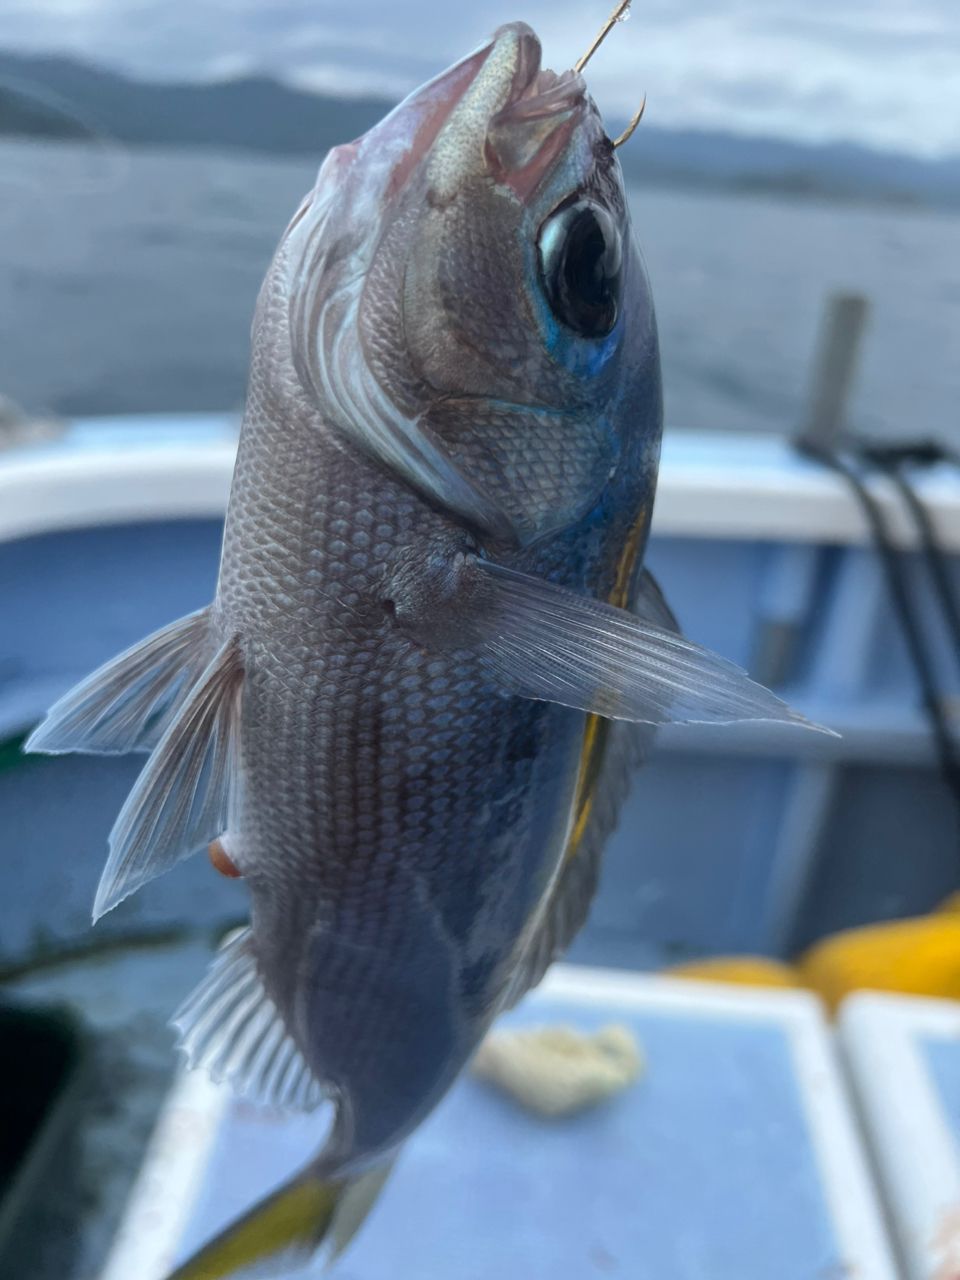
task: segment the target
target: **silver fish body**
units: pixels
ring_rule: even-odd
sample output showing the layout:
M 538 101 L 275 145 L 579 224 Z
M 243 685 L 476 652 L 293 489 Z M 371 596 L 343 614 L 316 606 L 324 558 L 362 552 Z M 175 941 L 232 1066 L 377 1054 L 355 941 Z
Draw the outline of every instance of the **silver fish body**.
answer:
M 242 718 L 243 802 L 231 854 L 249 883 L 259 968 L 316 1075 L 349 1098 L 355 1141 L 364 1152 L 394 1144 L 422 1117 L 460 1068 L 498 1008 L 516 965 L 525 932 L 558 871 L 572 827 L 586 716 L 576 709 L 504 695 L 470 649 L 432 650 L 397 626 L 393 593 L 406 576 L 475 544 L 471 533 L 341 439 L 297 386 L 284 342 L 284 291 L 262 302 L 259 341 L 230 507 L 217 605 L 221 635 L 240 635 L 245 675 Z M 652 477 L 638 468 L 605 494 L 603 510 L 505 559 L 516 567 L 606 597 L 623 574 L 622 548 L 648 507 Z M 645 443 L 660 432 L 657 395 L 635 424 Z
M 526 933 L 558 873 L 572 830 L 586 716 L 572 708 L 510 696 L 494 684 L 478 655 L 451 642 L 432 649 L 398 622 L 395 594 L 429 565 L 478 548 L 483 532 L 428 499 L 341 433 L 332 407 L 298 374 L 290 314 L 303 254 L 322 254 L 338 214 L 324 210 L 317 248 L 310 206 L 285 239 L 263 288 L 256 318 L 250 388 L 227 524 L 216 611 L 221 636 L 240 636 L 245 674 L 242 721 L 243 802 L 231 848 L 250 886 L 257 967 L 316 1076 L 338 1092 L 350 1117 L 350 1149 L 364 1157 L 394 1145 L 419 1121 L 456 1075 L 499 1007 L 521 957 Z M 398 274 L 412 209 L 421 220 L 431 195 L 401 196 L 365 269 L 362 302 L 375 355 L 362 373 L 385 395 L 407 395 L 421 419 L 443 425 L 451 456 L 512 518 L 535 531 L 530 547 L 489 539 L 501 562 L 605 599 L 627 573 L 631 600 L 653 495 L 661 422 L 658 358 L 649 289 L 638 257 L 629 256 L 622 342 L 631 359 L 614 354 L 617 379 L 559 372 L 528 330 L 526 280 L 510 273 L 510 244 L 523 271 L 516 202 L 490 194 L 489 175 L 469 175 Z M 431 323 L 452 328 L 458 343 L 445 361 L 440 338 L 430 343 L 441 382 L 458 379 L 461 404 L 445 388 L 417 388 L 403 323 L 390 335 L 373 328 L 399 316 L 412 293 L 441 294 L 445 283 L 418 275 L 417 253 L 441 254 L 450 243 L 462 297 Z M 631 242 L 617 162 L 609 145 L 594 153 L 602 133 L 580 83 L 567 98 L 589 121 L 588 169 L 576 176 L 611 206 L 629 255 Z M 531 79 L 537 75 L 533 34 L 516 27 L 501 35 Z M 455 364 L 478 338 L 483 358 L 463 374 Z M 506 357 L 488 351 L 517 311 Z M 553 529 L 559 498 L 579 517 Z M 635 563 L 623 568 L 624 545 Z
M 177 1020 L 191 1060 L 273 1104 L 310 1107 L 331 1096 L 337 1115 L 329 1142 L 310 1168 L 176 1273 L 180 1278 L 228 1275 L 238 1266 L 308 1254 L 324 1240 L 342 1248 L 375 1195 L 394 1152 L 450 1086 L 496 1014 L 530 987 L 582 924 L 627 776 L 655 725 L 669 719 L 798 718 L 724 661 L 683 639 L 642 562 L 655 487 L 662 419 L 659 359 L 650 287 L 633 237 L 617 158 L 579 74 L 541 71 L 538 39 L 519 22 L 413 95 L 365 138 L 331 153 L 281 242 L 256 306 L 250 381 L 214 603 L 111 662 L 58 703 L 28 745 L 44 751 L 149 749 L 151 758 L 116 824 L 96 909 L 98 914 L 206 842 L 220 838 L 250 889 L 251 928 L 228 946 Z

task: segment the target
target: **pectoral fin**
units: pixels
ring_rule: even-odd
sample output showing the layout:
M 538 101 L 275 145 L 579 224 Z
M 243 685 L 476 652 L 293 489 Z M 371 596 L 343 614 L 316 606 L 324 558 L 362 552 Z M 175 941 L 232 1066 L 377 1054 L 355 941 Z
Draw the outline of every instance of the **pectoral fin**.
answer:
M 460 555 L 425 574 L 417 590 L 402 582 L 394 608 L 399 624 L 416 626 L 419 642 L 473 648 L 504 690 L 527 698 L 553 702 L 610 718 L 640 723 L 778 721 L 818 728 L 727 660 L 651 619 L 663 615 L 665 605 L 652 599 L 646 616 L 640 616 L 547 581 L 471 555 Z
M 752 681 L 734 664 L 674 632 L 617 608 L 546 581 L 483 561 L 482 568 L 492 586 L 496 623 L 489 631 L 482 646 L 486 661 L 508 687 L 527 697 L 556 702 L 615 719 L 652 723 L 769 720 L 808 723 L 768 690 Z

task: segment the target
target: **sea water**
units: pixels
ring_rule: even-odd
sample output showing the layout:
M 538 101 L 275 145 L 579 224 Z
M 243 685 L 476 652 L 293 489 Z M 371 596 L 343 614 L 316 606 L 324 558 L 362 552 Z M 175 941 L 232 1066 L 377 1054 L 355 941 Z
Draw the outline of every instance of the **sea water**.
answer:
M 280 233 L 316 174 L 316 161 L 201 150 L 130 151 L 8 140 L 0 144 L 0 390 L 34 411 L 77 414 L 231 409 L 243 402 L 251 314 L 260 281 Z M 631 208 L 653 284 L 660 324 L 668 427 L 786 432 L 802 417 L 809 369 L 824 300 L 831 289 L 861 290 L 873 303 L 861 367 L 850 406 L 851 426 L 884 436 L 938 435 L 960 445 L 960 217 L 921 209 L 831 203 L 783 196 L 671 190 L 640 185 L 630 187 Z

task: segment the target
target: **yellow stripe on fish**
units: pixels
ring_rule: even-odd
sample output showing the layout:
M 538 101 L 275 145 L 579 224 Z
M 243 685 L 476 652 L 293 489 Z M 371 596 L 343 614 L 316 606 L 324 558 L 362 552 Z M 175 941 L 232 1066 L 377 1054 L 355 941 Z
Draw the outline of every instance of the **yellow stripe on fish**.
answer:
M 596 786 L 603 764 L 609 733 L 610 722 L 601 716 L 590 714 L 586 718 L 574 804 L 575 820 L 564 858 L 565 863 L 573 859 L 581 846 L 592 810 Z M 620 553 L 613 585 L 607 602 L 619 608 L 627 607 L 631 587 L 633 583 L 647 525 L 647 507 L 641 507 L 632 524 Z
M 170 1275 L 169 1280 L 221 1280 L 237 1272 L 244 1272 L 272 1262 L 278 1263 L 288 1258 L 309 1256 L 320 1243 L 330 1227 L 346 1182 L 342 1180 L 326 1182 L 308 1175 L 286 1186 L 223 1234 L 216 1238 Z

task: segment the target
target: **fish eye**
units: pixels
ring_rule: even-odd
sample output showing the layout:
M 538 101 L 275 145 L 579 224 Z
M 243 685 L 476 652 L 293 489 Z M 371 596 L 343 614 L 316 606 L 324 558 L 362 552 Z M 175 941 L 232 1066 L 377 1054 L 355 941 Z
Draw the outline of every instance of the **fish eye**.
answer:
M 549 305 L 558 320 L 581 336 L 591 338 L 604 337 L 612 331 L 618 317 L 622 287 L 622 245 L 620 231 L 607 211 L 593 202 L 580 199 L 557 210 L 542 223 L 538 237 L 538 250 L 541 278 Z

